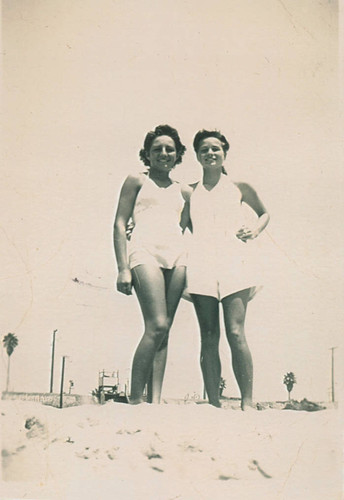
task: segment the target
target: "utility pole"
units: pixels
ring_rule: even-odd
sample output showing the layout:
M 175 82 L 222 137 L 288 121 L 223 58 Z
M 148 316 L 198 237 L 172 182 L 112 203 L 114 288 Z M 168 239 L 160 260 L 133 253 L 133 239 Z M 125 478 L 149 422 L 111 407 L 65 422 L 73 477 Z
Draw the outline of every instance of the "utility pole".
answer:
M 331 401 L 334 402 L 335 402 L 335 390 L 334 385 L 335 387 L 334 376 L 334 350 L 338 347 L 332 347 L 330 348 L 331 352 Z
M 63 392 L 64 378 L 65 362 L 65 358 L 68 356 L 62 356 L 62 360 L 61 377 L 60 394 L 60 403 L 59 408 L 63 408 Z
M 52 352 L 51 361 L 51 367 L 50 386 L 50 393 L 54 392 L 53 391 L 53 382 L 54 364 L 55 346 L 55 336 L 58 330 L 56 328 L 53 332 Z

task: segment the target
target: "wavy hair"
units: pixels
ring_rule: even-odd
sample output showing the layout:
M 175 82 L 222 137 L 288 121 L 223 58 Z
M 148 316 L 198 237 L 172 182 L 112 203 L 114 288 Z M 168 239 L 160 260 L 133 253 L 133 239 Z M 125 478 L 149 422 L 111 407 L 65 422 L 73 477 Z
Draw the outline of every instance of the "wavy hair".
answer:
M 230 145 L 226 138 L 220 131 L 216 130 L 211 130 L 213 131 L 203 129 L 199 131 L 198 131 L 194 138 L 193 145 L 193 147 L 197 155 L 201 142 L 205 139 L 210 137 L 214 137 L 217 138 L 221 143 L 224 151 L 226 155 L 230 147 Z
M 139 156 L 142 161 L 146 166 L 150 167 L 150 162 L 148 157 L 150 149 L 154 140 L 160 136 L 168 136 L 173 139 L 176 148 L 177 158 L 175 164 L 181 163 L 182 157 L 186 151 L 186 147 L 182 143 L 179 136 L 177 130 L 172 127 L 168 125 L 159 125 L 152 131 L 148 132 L 145 138 L 143 148 L 139 151 Z

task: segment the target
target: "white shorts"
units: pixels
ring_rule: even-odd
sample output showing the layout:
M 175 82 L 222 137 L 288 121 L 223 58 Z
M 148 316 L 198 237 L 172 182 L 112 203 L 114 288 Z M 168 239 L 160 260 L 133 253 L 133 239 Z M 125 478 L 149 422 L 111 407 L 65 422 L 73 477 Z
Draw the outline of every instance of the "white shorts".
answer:
M 129 255 L 129 264 L 130 270 L 139 265 L 154 265 L 160 268 L 167 269 L 171 269 L 177 266 L 186 266 L 186 257 L 184 253 L 177 255 L 173 255 L 169 252 L 161 252 L 155 251 L 154 253 L 144 248 L 133 250 Z
M 225 276 L 225 272 L 221 277 L 216 276 L 211 272 L 206 272 L 202 271 L 197 273 L 199 275 L 195 276 L 187 267 L 187 287 L 185 295 L 187 294 L 195 294 L 209 296 L 217 298 L 220 301 L 226 297 L 242 290 L 250 289 L 249 299 L 250 301 L 262 287 L 254 284 L 250 281 L 242 280 L 241 284 L 237 279 L 234 286 L 233 281 L 230 277 Z
M 259 273 L 259 266 L 246 256 L 238 255 L 226 255 L 226 258 L 208 254 L 208 259 L 203 252 L 189 256 L 187 266 L 187 293 L 211 296 L 216 298 L 220 301 L 226 297 L 242 290 L 250 289 L 250 293 L 249 300 L 262 288 Z

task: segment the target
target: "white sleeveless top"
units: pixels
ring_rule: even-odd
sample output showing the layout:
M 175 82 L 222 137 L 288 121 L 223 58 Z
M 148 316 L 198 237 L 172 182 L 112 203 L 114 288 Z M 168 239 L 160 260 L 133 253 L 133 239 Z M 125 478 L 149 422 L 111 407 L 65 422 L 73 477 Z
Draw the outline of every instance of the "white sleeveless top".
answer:
M 174 182 L 165 188 L 160 187 L 147 175 L 141 188 L 137 196 L 132 218 L 135 225 L 131 239 L 128 245 L 129 255 L 139 251 L 145 251 L 167 264 L 162 267 L 172 268 L 180 256 L 184 251 L 184 242 L 181 228 L 179 224 L 184 205 L 184 201 L 179 183 Z
M 209 192 L 200 181 L 191 197 L 191 216 L 193 228 L 193 234 L 194 238 L 200 241 L 216 238 L 217 245 L 237 244 L 238 248 L 242 248 L 242 242 L 236 237 L 236 233 L 245 222 L 241 201 L 242 194 L 238 187 L 223 174 L 217 184 Z
M 226 175 L 222 174 L 217 185 L 209 191 L 199 182 L 191 196 L 190 209 L 193 231 L 188 250 L 188 274 L 193 284 L 193 293 L 197 293 L 197 276 L 204 272 L 207 268 L 211 269 L 211 279 L 215 279 L 220 283 L 226 280 L 226 289 L 232 293 L 261 284 L 259 264 L 256 260 L 256 247 L 255 240 L 244 242 L 236 237 L 236 232 L 248 221 L 242 202 L 242 195 L 239 189 Z

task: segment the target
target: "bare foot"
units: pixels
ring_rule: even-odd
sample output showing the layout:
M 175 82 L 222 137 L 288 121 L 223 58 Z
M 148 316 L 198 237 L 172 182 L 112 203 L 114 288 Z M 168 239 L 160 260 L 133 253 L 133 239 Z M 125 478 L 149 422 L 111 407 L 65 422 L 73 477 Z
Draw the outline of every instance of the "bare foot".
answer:
M 244 411 L 252 411 L 252 410 L 256 411 L 257 409 L 256 405 L 253 404 L 252 400 L 242 400 L 241 405 L 241 410 Z
M 249 412 L 253 412 L 257 411 L 257 408 L 254 406 L 245 406 L 241 408 L 242 411 Z
M 213 406 L 218 408 L 222 408 L 222 406 L 220 402 L 219 401 L 211 402 L 209 400 L 209 404 Z
M 136 399 L 128 398 L 128 403 L 132 405 L 136 405 L 144 403 L 143 399 L 141 398 Z

